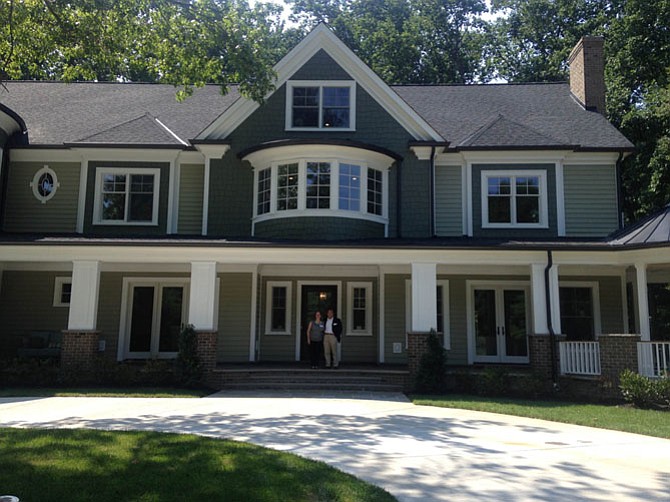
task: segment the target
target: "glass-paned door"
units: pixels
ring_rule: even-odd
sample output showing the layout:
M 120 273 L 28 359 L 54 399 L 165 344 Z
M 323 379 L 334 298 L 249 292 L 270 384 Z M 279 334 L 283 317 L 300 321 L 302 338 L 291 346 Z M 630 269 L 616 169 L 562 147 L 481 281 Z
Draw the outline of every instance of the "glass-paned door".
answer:
M 126 358 L 174 357 L 178 351 L 178 344 L 179 334 L 185 323 L 186 313 L 186 286 L 182 284 L 135 284 L 130 286 L 128 337 Z
M 528 322 L 528 288 L 524 286 L 515 287 L 495 285 L 491 286 L 474 287 L 472 292 L 473 296 L 472 320 L 474 327 L 474 362 L 491 362 L 524 363 L 528 362 L 528 346 L 527 337 L 529 329 Z
M 305 361 L 309 360 L 309 347 L 307 343 L 307 328 L 309 324 L 313 319 L 316 311 L 321 312 L 322 318 L 325 324 L 327 311 L 331 307 L 337 315 L 337 286 L 331 285 L 326 285 L 322 286 L 316 285 L 303 285 L 301 293 L 301 331 L 300 360 Z

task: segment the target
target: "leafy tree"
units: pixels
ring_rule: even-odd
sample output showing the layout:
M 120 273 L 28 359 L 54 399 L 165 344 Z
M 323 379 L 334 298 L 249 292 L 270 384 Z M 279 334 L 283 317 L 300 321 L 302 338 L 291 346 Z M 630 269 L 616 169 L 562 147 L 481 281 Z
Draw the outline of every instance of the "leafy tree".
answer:
M 383 2 L 376 0 L 287 0 L 293 6 L 294 18 L 307 30 L 322 21 L 327 22 L 337 35 L 367 64 L 386 81 L 392 83 L 439 83 L 470 82 L 478 78 L 484 23 L 479 17 L 485 10 L 484 0 L 387 0 Z
M 168 83 L 180 87 L 180 97 L 188 95 L 193 87 L 212 82 L 222 84 L 223 90 L 230 83 L 239 82 L 241 92 L 260 101 L 272 85 L 272 65 L 286 50 L 278 7 L 262 3 L 252 9 L 242 0 L 2 0 L 0 8 L 0 78 L 117 81 L 148 81 Z
M 568 71 L 567 60 L 572 49 L 582 36 L 603 34 L 612 11 L 606 0 L 492 0 L 492 11 L 500 16 L 490 27 L 484 54 L 485 64 L 492 76 L 511 82 L 567 81 Z

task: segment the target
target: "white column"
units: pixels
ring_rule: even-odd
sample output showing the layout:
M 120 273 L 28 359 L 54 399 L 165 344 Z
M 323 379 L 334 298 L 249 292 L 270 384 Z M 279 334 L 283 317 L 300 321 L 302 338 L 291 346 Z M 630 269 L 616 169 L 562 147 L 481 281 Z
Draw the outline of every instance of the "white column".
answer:
M 647 272 L 645 264 L 635 264 L 637 288 L 637 301 L 639 325 L 641 338 L 641 341 L 650 341 L 650 329 L 649 312 L 648 299 Z
M 190 294 L 188 322 L 197 330 L 206 331 L 215 329 L 216 300 L 216 262 L 191 262 L 191 271 Z
M 98 261 L 73 261 L 72 281 L 68 325 L 68 330 L 73 331 L 80 330 L 87 331 L 95 330 L 97 326 L 97 314 L 99 290 L 100 268 Z
M 531 265 L 531 288 L 532 302 L 533 320 L 534 334 L 549 334 L 546 311 L 546 296 L 544 270 L 547 264 L 535 263 Z
M 436 264 L 432 263 L 412 263 L 411 267 L 412 279 L 412 319 L 411 328 L 412 332 L 428 332 L 432 329 L 437 329 L 436 323 L 437 319 L 436 290 Z

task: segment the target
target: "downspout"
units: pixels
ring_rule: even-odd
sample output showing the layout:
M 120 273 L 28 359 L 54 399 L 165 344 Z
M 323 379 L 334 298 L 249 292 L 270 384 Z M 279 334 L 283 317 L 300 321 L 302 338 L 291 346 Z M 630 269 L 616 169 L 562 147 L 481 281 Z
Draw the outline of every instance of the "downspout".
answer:
M 431 237 L 436 237 L 436 221 L 435 223 L 436 214 L 435 199 L 436 201 L 435 192 L 435 166 L 436 146 L 431 147 L 430 164 L 430 206 L 431 204 L 430 213 L 430 233 Z
M 551 299 L 551 292 L 549 275 L 550 271 L 553 266 L 552 250 L 547 250 L 547 265 L 544 272 L 545 284 L 545 298 L 546 308 L 547 324 L 549 332 L 550 340 L 551 369 L 552 377 L 552 384 L 555 391 L 559 390 L 558 373 L 556 353 L 556 335 L 554 331 L 552 320 Z
M 401 197 L 402 189 L 401 191 L 402 181 L 402 160 L 398 160 L 396 164 L 397 165 L 396 184 L 396 230 L 397 238 L 402 238 L 401 223 L 401 215 L 402 217 L 401 208 Z
M 622 170 L 621 168 L 623 160 L 624 155 L 623 151 L 621 151 L 615 165 L 616 165 L 616 174 L 617 194 L 618 216 L 618 224 L 620 230 L 624 227 L 623 202 L 623 198 L 622 189 L 623 184 L 622 181 Z

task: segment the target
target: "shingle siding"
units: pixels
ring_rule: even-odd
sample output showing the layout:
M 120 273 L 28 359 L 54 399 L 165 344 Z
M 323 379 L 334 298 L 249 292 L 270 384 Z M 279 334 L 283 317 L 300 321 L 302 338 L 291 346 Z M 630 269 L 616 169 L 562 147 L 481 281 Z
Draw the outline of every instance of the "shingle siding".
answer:
M 177 232 L 180 234 L 197 235 L 201 234 L 202 228 L 203 202 L 204 174 L 204 165 L 190 164 L 183 164 L 180 168 L 179 203 Z
M 18 162 L 9 164 L 7 195 L 5 211 L 4 230 L 11 232 L 22 232 L 67 233 L 76 231 L 78 198 L 79 192 L 80 163 L 71 163 Z M 54 196 L 44 204 L 36 199 L 30 185 L 36 172 L 46 165 L 56 173 L 59 185 Z
M 273 239 L 291 239 L 342 240 L 368 238 L 384 238 L 384 225 L 379 223 L 366 220 L 362 220 L 324 216 L 320 217 L 309 217 L 279 218 L 262 222 L 256 223 L 254 237 Z
M 612 165 L 565 165 L 564 170 L 565 217 L 566 236 L 583 237 L 603 237 L 618 229 L 616 168 Z
M 436 166 L 435 173 L 435 194 L 436 216 L 436 235 L 441 236 L 463 236 L 463 216 L 462 183 L 461 166 Z

